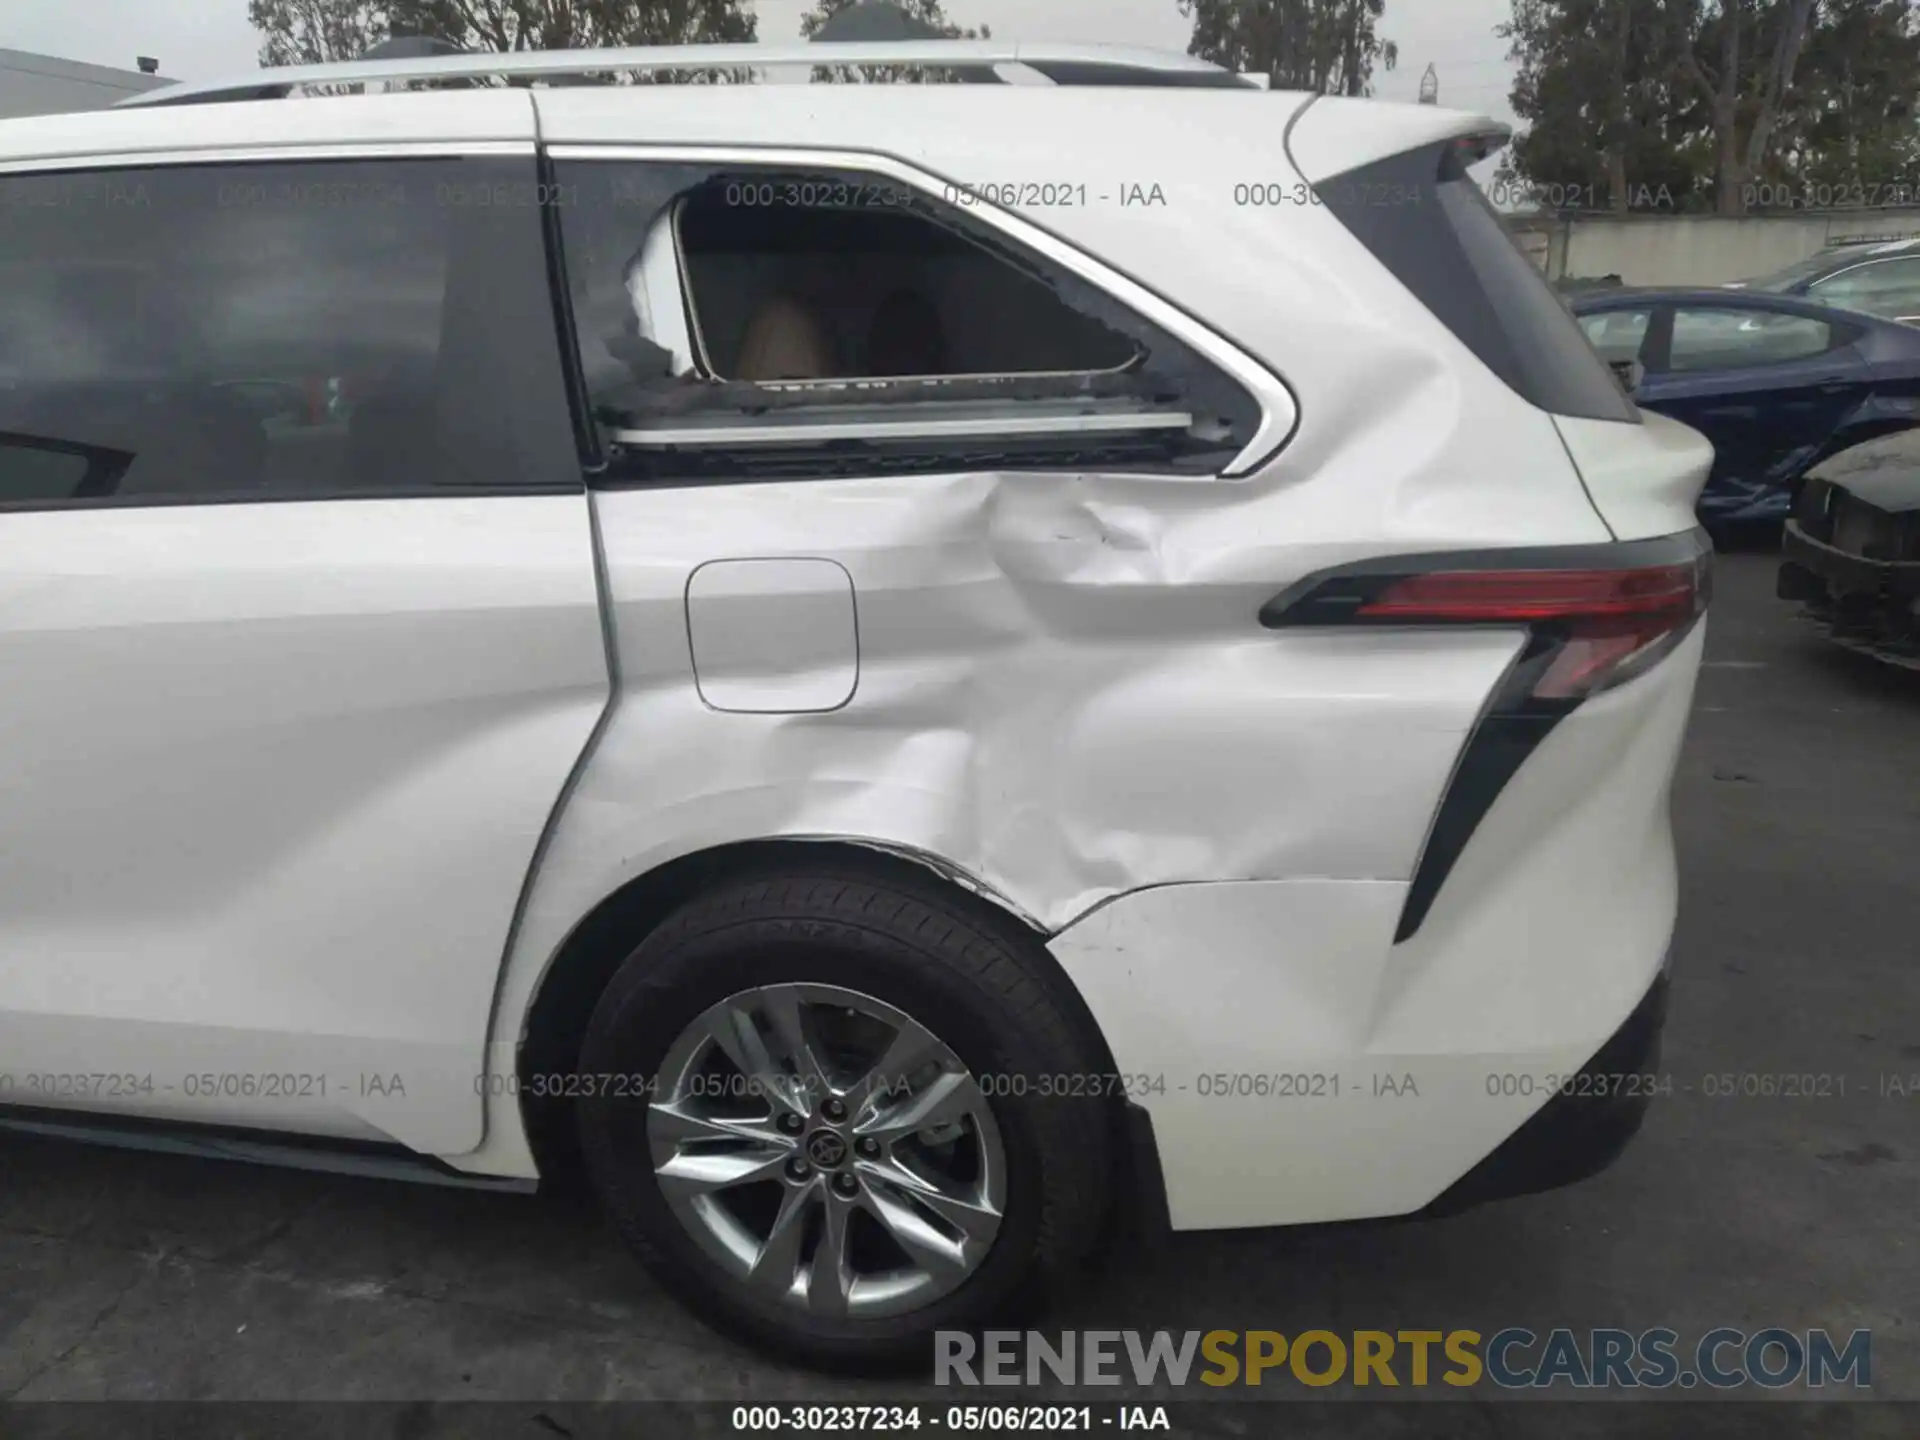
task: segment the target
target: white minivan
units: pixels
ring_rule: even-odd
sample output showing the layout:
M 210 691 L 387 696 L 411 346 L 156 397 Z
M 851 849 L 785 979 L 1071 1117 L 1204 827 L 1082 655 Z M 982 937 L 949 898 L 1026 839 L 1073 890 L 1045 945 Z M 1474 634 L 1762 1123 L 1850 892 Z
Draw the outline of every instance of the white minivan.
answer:
M 541 85 L 583 71 L 740 69 L 732 47 L 368 61 L 166 88 L 112 111 L 0 123 L 0 1120 L 21 1128 L 499 1186 L 582 1174 L 657 1278 L 715 1323 L 821 1364 L 891 1361 L 1032 1300 L 1118 1235 L 1407 1215 L 1565 1183 L 1609 1163 L 1640 1122 L 1662 1017 L 1677 891 L 1667 797 L 1701 653 L 1710 571 L 1692 510 L 1711 452 L 1693 431 L 1636 410 L 1465 172 L 1503 138 L 1485 119 L 1438 108 L 1271 92 L 1189 57 L 1061 45 L 949 42 L 753 49 L 752 65 L 915 65 L 1002 83 Z M 490 74 L 515 85 L 394 86 Z

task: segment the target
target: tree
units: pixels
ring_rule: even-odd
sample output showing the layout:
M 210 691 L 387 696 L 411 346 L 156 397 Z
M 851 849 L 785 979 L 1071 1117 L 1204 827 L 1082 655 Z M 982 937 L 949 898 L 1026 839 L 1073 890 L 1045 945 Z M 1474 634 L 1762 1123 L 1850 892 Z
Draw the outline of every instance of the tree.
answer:
M 1798 184 L 1815 202 L 1835 192 L 1870 203 L 1885 203 L 1920 183 L 1920 130 L 1916 130 L 1916 101 L 1920 101 L 1920 32 L 1910 0 L 1830 0 L 1821 24 L 1815 26 L 1797 72 L 1795 86 L 1776 132 L 1773 163 L 1764 179 Z
M 1371 78 L 1376 63 L 1391 71 L 1398 62 L 1397 46 L 1376 34 L 1386 0 L 1179 0 L 1180 13 L 1194 21 L 1189 53 L 1239 72 L 1266 73 L 1274 88 L 1358 96 L 1371 93 Z
M 812 76 L 818 81 L 837 83 L 921 83 L 954 79 L 951 73 L 934 67 L 885 66 L 869 65 L 861 66 L 815 66 Z M 924 27 L 942 38 L 974 40 L 992 38 L 989 26 L 963 27 L 947 19 L 941 0 L 893 0 L 894 7 L 905 13 L 910 28 Z M 861 0 L 817 0 L 816 6 L 801 17 L 801 38 L 810 40 L 831 20 Z
M 1518 66 L 1511 103 L 1529 127 L 1508 150 L 1501 179 L 1524 178 L 1552 198 L 1555 191 L 1584 206 L 1604 195 L 1615 209 L 1652 195 L 1679 208 L 1741 213 L 1751 203 L 1884 203 L 1915 183 L 1920 147 L 1913 118 L 1920 93 L 1920 38 L 1907 0 L 1724 0 L 1710 12 L 1697 0 L 1515 0 L 1512 19 L 1500 29 Z
M 1517 64 L 1510 104 L 1527 126 L 1502 157 L 1500 184 L 1527 182 L 1551 206 L 1627 210 L 1636 197 L 1657 196 L 1679 208 L 1700 208 L 1706 196 L 1700 144 L 1691 131 L 1691 107 L 1677 100 L 1664 0 L 1515 0 L 1512 18 L 1495 32 L 1510 42 L 1508 58 Z
M 258 58 L 263 67 L 325 63 L 356 58 L 389 34 L 384 8 L 360 0 L 249 0 L 248 21 L 262 37 Z
M 750 42 L 756 37 L 755 18 L 736 0 L 249 0 L 248 20 L 262 36 L 261 63 L 269 66 L 355 59 L 375 43 L 395 35 L 419 35 L 446 40 L 464 50 L 506 52 L 528 50 Z
M 1745 210 L 1745 187 L 1758 177 L 1803 49 L 1816 0 L 1687 0 L 1666 0 L 1680 75 L 1706 106 L 1714 141 L 1716 209 L 1722 214 L 1739 214 Z

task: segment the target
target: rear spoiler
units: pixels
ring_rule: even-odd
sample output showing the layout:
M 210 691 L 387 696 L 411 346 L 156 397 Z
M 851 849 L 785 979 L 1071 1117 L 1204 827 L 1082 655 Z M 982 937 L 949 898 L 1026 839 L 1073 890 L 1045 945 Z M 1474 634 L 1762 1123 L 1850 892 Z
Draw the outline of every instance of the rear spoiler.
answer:
M 1464 164 L 1472 165 L 1499 151 L 1511 137 L 1511 128 L 1487 116 L 1428 105 L 1389 103 L 1345 97 L 1315 96 L 1293 116 L 1284 142 L 1291 162 L 1306 182 L 1314 184 L 1407 151 L 1452 140 L 1461 147 Z

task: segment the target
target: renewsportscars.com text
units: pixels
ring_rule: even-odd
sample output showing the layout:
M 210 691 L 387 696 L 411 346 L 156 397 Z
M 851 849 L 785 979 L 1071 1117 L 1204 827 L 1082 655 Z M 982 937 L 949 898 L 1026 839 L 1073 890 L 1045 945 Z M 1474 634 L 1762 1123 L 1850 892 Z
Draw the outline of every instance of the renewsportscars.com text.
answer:
M 1714 1328 L 1688 1343 L 1672 1329 L 1558 1328 L 1543 1333 L 1511 1326 L 1485 1335 L 1475 1330 L 1239 1331 L 1108 1331 L 936 1333 L 934 1378 L 937 1385 L 1201 1385 L 1220 1387 L 1277 1384 L 1403 1387 L 1493 1385 L 1502 1388 L 1640 1389 L 1693 1388 L 1871 1387 L 1871 1331 L 1857 1329 L 1841 1340 L 1825 1330 Z

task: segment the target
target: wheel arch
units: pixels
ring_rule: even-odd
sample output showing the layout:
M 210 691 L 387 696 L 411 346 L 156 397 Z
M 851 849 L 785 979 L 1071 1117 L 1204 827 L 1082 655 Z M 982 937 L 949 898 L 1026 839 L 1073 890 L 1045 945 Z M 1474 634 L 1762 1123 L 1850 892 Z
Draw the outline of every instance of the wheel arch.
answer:
M 1027 949 L 1045 983 L 1110 1073 L 1115 1064 L 1104 1035 L 1082 993 L 1047 947 L 1050 932 L 1011 900 L 961 867 L 914 847 L 848 836 L 772 838 L 728 843 L 678 856 L 624 882 L 583 915 L 552 954 L 524 1011 L 514 1050 L 521 1122 L 541 1180 L 571 1191 L 580 1187 L 582 1171 L 568 1100 L 533 1095 L 532 1076 L 570 1073 L 576 1065 L 582 1039 L 595 1004 L 622 963 L 651 932 L 696 895 L 715 886 L 762 873 L 799 870 L 825 870 L 934 892 Z

